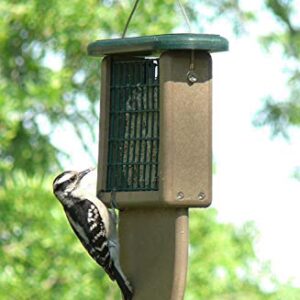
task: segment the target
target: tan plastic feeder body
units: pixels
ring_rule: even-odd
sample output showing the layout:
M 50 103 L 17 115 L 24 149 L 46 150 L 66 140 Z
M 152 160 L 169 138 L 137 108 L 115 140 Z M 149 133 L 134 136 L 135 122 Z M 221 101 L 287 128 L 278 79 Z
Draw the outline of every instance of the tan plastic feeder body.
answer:
M 88 51 L 91 56 L 104 56 L 101 66 L 101 87 L 100 132 L 97 196 L 109 206 L 113 197 L 120 210 L 120 221 L 119 228 L 122 268 L 134 287 L 134 300 L 178 300 L 184 298 L 184 294 L 188 261 L 188 207 L 206 207 L 210 205 L 212 196 L 212 98 L 211 90 L 212 80 L 212 62 L 210 52 L 225 51 L 229 48 L 227 40 L 217 35 L 184 34 L 150 36 L 97 41 L 89 45 Z

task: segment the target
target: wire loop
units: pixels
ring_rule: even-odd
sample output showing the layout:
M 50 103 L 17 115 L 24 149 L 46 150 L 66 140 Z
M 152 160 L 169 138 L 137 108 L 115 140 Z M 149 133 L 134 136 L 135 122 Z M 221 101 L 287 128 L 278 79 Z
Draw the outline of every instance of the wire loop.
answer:
M 136 0 L 133 7 L 131 12 L 128 18 L 126 23 L 122 34 L 122 38 L 124 38 L 126 34 L 127 30 L 133 15 L 135 11 L 140 0 Z
M 191 25 L 189 18 L 187 14 L 184 6 L 181 0 L 177 0 L 178 5 L 186 23 L 189 31 L 191 34 L 192 30 Z M 126 23 L 122 34 L 122 38 L 124 38 L 126 34 L 128 28 L 131 20 L 140 0 L 136 0 L 133 7 L 131 12 L 128 18 Z

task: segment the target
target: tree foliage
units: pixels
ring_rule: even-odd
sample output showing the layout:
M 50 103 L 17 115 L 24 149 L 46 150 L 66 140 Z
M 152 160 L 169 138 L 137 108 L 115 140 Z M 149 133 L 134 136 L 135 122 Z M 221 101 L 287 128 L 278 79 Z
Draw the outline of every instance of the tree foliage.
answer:
M 25 1 L 17 1 L 3 0 L 0 4 L 1 17 L 0 22 L 0 87 L 1 91 L 0 100 L 0 134 L 2 138 L 0 154 L 0 172 L 20 169 L 29 174 L 52 171 L 58 163 L 57 157 L 58 151 L 50 142 L 51 133 L 65 122 L 71 124 L 84 143 L 82 128 L 88 127 L 93 134 L 98 119 L 98 108 L 95 104 L 99 97 L 99 61 L 88 57 L 86 51 L 87 45 L 98 38 L 104 38 L 121 33 L 131 6 L 131 1 L 84 1 L 76 0 L 66 3 L 56 0 L 46 2 L 37 0 Z M 174 1 L 163 1 L 156 0 L 146 4 L 142 2 L 138 13 L 132 23 L 131 28 L 132 32 L 143 34 L 169 32 L 175 25 Z M 147 26 L 138 26 L 138 24 L 147 24 Z M 159 21 L 156 15 L 160 15 Z
M 62 209 L 51 193 L 51 175 L 57 171 L 62 153 L 50 141 L 54 131 L 65 124 L 71 124 L 84 145 L 86 141 L 83 131 L 87 128 L 92 136 L 98 123 L 99 76 L 99 61 L 86 56 L 86 46 L 96 39 L 120 36 L 132 5 L 132 1 L 126 0 L 83 1 L 74 0 L 67 3 L 56 0 L 47 1 L 33 0 L 1 0 L 0 5 L 0 138 L 0 266 L 0 299 L 99 299 L 110 300 L 119 298 L 118 290 L 109 281 L 102 270 L 90 259 L 70 229 Z M 220 223 L 214 210 L 191 212 L 190 263 L 186 299 L 273 299 L 294 299 L 300 291 L 289 286 L 282 286 L 273 281 L 270 271 L 257 260 L 254 245 L 256 233 L 252 224 L 246 224 L 242 228 Z M 288 58 L 296 62 L 291 78 L 291 102 L 280 104 L 269 101 L 269 107 L 263 111 L 262 123 L 281 120 L 280 130 L 286 126 L 299 123 L 298 82 L 299 29 L 295 27 L 291 19 L 294 9 L 292 1 L 279 1 L 266 1 L 267 6 L 283 25 L 286 30 L 279 35 L 274 33 L 264 39 L 265 44 L 280 43 Z M 169 33 L 180 25 L 178 9 L 174 0 L 141 1 L 129 29 L 129 35 Z M 255 19 L 254 13 L 240 9 L 238 1 L 225 0 L 219 1 L 206 0 L 200 3 L 193 1 L 186 7 L 192 20 L 214 21 L 221 14 L 232 20 L 235 32 L 239 32 L 244 21 Z M 275 291 L 267 293 L 260 284 L 264 279 L 272 282 Z M 296 108 L 290 109 L 285 106 L 293 103 Z
M 51 142 L 51 135 L 58 128 L 66 123 L 73 127 L 86 150 L 85 127 L 93 136 L 98 120 L 98 108 L 96 104 L 99 99 L 99 60 L 88 57 L 86 51 L 87 45 L 95 39 L 121 36 L 124 27 L 133 3 L 129 0 L 109 0 L 101 1 L 89 0 L 85 1 L 75 0 L 66 3 L 56 0 L 47 1 L 33 0 L 1 0 L 0 5 L 0 91 L 0 135 L 2 139 L 0 151 L 0 173 L 3 177 L 6 171 L 22 170 L 29 174 L 53 172 L 59 164 L 58 153 L 60 153 Z M 184 23 L 175 0 L 154 0 L 150 1 L 141 1 L 129 27 L 128 34 L 138 35 L 169 33 Z M 227 15 L 238 24 L 248 14 L 238 10 L 238 4 L 230 0 L 214 1 L 207 0 L 200 4 L 196 1 L 186 2 L 185 5 L 192 21 L 200 19 L 213 19 L 220 14 Z M 203 15 L 210 8 L 209 17 Z
M 104 274 L 88 256 L 68 225 L 62 209 L 50 190 L 52 181 L 47 178 L 43 179 L 37 177 L 29 178 L 20 172 L 5 182 L 5 186 L 0 192 L 0 209 L 1 213 L 0 226 L 0 262 L 1 266 L 0 279 L 0 298 L 10 300 L 17 299 L 21 300 L 30 299 L 102 299 L 106 300 L 117 299 L 117 289 L 113 288 Z
M 282 53 L 283 59 L 285 59 L 287 64 L 286 71 L 288 75 L 288 80 L 287 84 L 289 89 L 289 96 L 285 99 L 274 99 L 269 96 L 265 99 L 263 108 L 258 113 L 253 124 L 260 126 L 265 125 L 270 125 L 272 130 L 273 135 L 281 134 L 285 137 L 288 137 L 288 128 L 291 126 L 300 126 L 300 44 L 299 7 L 297 7 L 296 1 L 272 0 L 267 0 L 265 3 L 266 7 L 279 22 L 281 30 L 277 30 L 261 37 L 261 42 L 267 50 L 272 51 L 272 47 L 276 46 L 280 48 Z
M 0 298 L 9 300 L 16 299 L 65 299 L 99 299 L 108 300 L 120 298 L 116 284 L 112 285 L 109 279 L 99 267 L 88 255 L 70 228 L 60 204 L 54 197 L 50 188 L 52 182 L 50 178 L 29 177 L 23 173 L 15 173 L 5 184 L 0 193 L 0 211 L 2 212 L 0 220 L 0 261 L 2 268 L 0 275 Z M 260 287 L 259 283 L 262 278 L 270 279 L 270 273 L 266 274 L 254 273 L 253 269 L 260 268 L 253 247 L 256 232 L 252 224 L 247 224 L 242 228 L 238 229 L 229 224 L 222 224 L 217 221 L 216 212 L 211 209 L 204 212 L 195 211 L 191 213 L 191 230 L 189 272 L 186 299 L 236 299 L 269 299 Z

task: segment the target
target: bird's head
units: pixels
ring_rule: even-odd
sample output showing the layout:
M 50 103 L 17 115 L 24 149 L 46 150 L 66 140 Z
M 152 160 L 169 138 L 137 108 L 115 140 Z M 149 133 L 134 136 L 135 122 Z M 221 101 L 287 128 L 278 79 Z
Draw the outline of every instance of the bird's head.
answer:
M 91 168 L 90 168 L 79 172 L 77 171 L 65 171 L 57 176 L 54 180 L 53 183 L 53 192 L 59 201 L 63 204 L 68 205 L 70 200 L 70 196 L 74 196 L 79 191 L 82 179 L 89 173 L 93 170 L 95 169 Z

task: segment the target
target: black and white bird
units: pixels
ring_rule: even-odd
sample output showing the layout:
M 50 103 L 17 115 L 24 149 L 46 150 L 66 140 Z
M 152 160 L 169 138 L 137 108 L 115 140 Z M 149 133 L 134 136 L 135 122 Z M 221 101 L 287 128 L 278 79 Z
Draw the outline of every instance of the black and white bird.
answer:
M 122 271 L 119 261 L 119 242 L 117 232 L 117 219 L 114 209 L 110 210 L 96 196 L 96 191 L 95 180 L 91 181 L 90 179 L 94 174 L 93 169 L 87 169 L 81 172 L 73 171 L 66 171 L 57 176 L 54 180 L 53 185 L 53 192 L 62 205 L 68 220 L 73 230 L 91 257 L 102 267 L 112 280 L 116 280 L 125 300 L 131 300 L 133 293 L 131 286 Z

